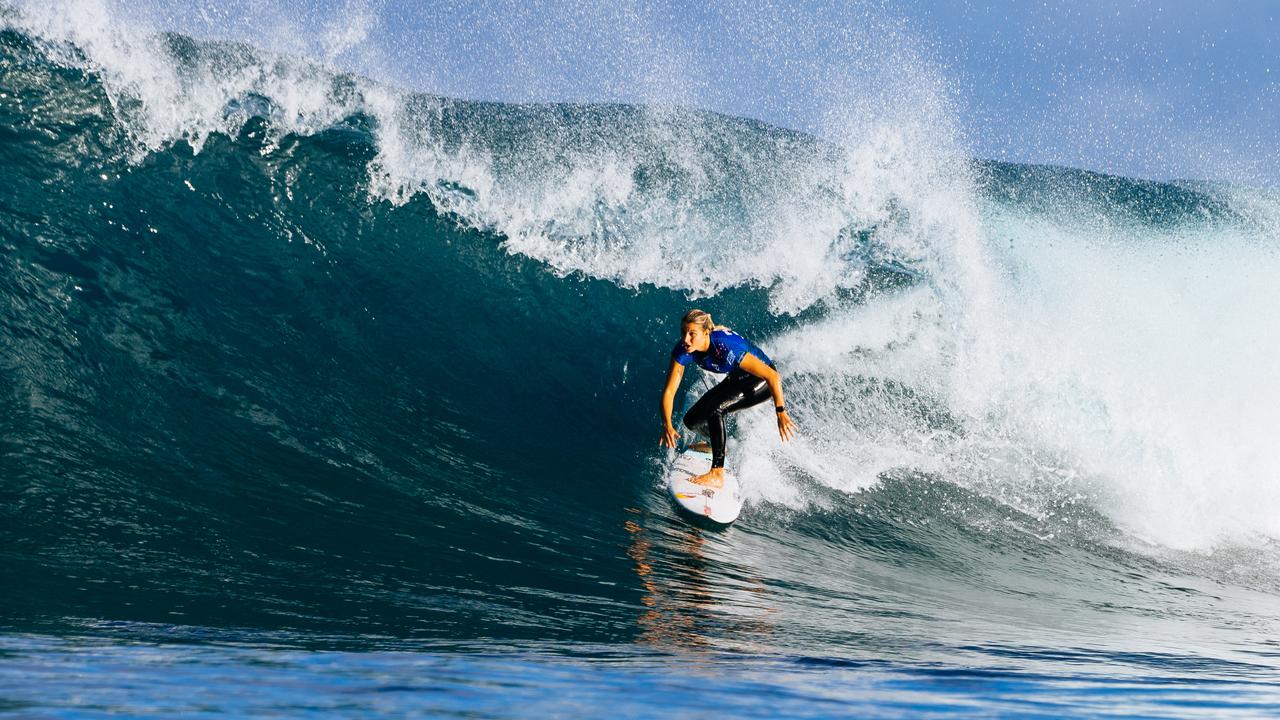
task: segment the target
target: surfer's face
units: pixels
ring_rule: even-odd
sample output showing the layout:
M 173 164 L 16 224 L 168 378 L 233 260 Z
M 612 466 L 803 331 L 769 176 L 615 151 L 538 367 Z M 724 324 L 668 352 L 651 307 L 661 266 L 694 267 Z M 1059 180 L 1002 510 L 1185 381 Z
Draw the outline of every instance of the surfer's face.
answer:
M 709 338 L 710 332 L 695 324 L 687 324 L 683 326 L 682 342 L 686 352 L 695 351 L 705 352 L 709 346 Z

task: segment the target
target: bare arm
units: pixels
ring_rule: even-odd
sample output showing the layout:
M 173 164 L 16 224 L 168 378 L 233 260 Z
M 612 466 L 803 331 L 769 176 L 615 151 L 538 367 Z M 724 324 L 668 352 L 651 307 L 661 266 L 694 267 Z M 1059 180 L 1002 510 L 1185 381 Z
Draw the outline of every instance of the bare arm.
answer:
M 675 395 L 679 387 L 684 371 L 684 366 L 672 360 L 669 368 L 665 386 L 662 394 L 661 407 L 661 416 L 663 423 L 663 435 L 661 444 L 674 448 L 678 439 L 678 435 L 671 421 L 671 416 Z
M 749 353 L 746 353 L 738 366 L 743 370 L 757 377 L 764 379 L 768 383 L 774 402 L 775 408 L 785 408 L 784 397 L 780 377 L 776 370 Z M 794 424 L 785 411 L 777 412 L 777 417 L 780 436 L 784 441 L 788 440 L 794 435 L 795 429 Z

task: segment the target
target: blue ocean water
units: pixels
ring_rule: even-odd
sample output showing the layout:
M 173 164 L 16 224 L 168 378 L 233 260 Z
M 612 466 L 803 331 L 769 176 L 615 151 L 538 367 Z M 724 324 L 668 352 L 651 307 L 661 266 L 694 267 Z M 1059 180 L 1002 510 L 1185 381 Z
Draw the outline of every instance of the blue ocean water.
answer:
M 30 10 L 4 12 L 0 65 L 0 339 L 0 712 L 38 716 L 276 714 L 527 716 L 627 715 L 863 716 L 973 715 L 1270 716 L 1280 710 L 1280 516 L 1271 436 L 1278 406 L 1274 331 L 1277 207 L 1267 192 L 1197 183 L 1153 183 L 1066 169 L 971 161 L 937 134 L 883 128 L 847 145 L 713 113 L 614 105 L 499 105 L 413 94 L 250 47 L 173 35 L 105 36 L 65 28 Z M 678 317 L 694 303 L 759 343 L 779 364 L 802 439 L 781 446 L 767 411 L 738 417 L 729 457 L 749 496 L 741 521 L 722 534 L 687 527 L 665 503 L 655 409 Z
M 490 643 L 437 648 L 426 642 L 408 650 L 322 651 L 212 644 L 132 643 L 80 637 L 55 639 L 16 636 L 5 640 L 10 659 L 0 677 L 8 712 L 46 712 L 60 716 L 89 717 L 114 714 L 192 716 L 214 715 L 269 716 L 321 713 L 357 717 L 396 715 L 522 717 L 622 715 L 627 717 L 706 716 L 771 717 L 1007 715 L 1029 717 L 1099 714 L 1116 717 L 1181 717 L 1266 716 L 1275 713 L 1278 697 L 1273 683 L 1261 680 L 1137 676 L 1123 679 L 1072 672 L 1045 675 L 1027 671 L 843 661 L 831 658 L 658 652 L 635 647 L 539 644 L 533 647 Z

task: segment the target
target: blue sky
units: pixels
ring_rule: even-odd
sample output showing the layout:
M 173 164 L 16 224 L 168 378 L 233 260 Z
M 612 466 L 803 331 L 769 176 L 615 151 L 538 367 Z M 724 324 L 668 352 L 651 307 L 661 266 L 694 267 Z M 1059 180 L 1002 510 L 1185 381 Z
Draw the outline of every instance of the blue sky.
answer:
M 312 0 L 304 12 L 251 0 L 233 0 L 199 9 L 162 11 L 168 23 L 197 34 L 219 35 L 327 57 L 337 63 L 421 90 L 462 97 L 519 101 L 541 100 L 671 102 L 748 116 L 799 129 L 821 132 L 831 111 L 921 103 L 914 86 L 938 86 L 973 155 L 1020 162 L 1051 163 L 1150 178 L 1210 178 L 1254 184 L 1280 184 L 1280 0 L 1077 2 L 759 2 L 537 3 L 518 1 Z
M 1278 180 L 1280 170 L 1280 2 L 1252 1 L 1222 2 L 1124 2 L 947 4 L 933 9 L 921 2 L 910 9 L 922 32 L 938 39 L 939 54 L 964 95 L 976 151 L 983 156 L 1060 163 L 1148 176 Z

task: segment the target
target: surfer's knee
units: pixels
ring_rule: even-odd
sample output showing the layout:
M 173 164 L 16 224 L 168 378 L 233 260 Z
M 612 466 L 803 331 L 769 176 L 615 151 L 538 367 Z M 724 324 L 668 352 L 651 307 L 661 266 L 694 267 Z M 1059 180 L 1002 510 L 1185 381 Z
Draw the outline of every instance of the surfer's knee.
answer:
M 710 426 L 710 418 L 705 415 L 697 414 L 690 412 L 685 415 L 682 422 L 685 427 L 696 434 L 707 437 L 711 437 Z

